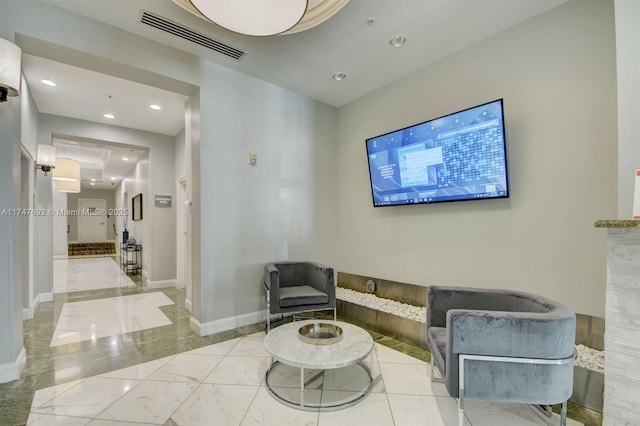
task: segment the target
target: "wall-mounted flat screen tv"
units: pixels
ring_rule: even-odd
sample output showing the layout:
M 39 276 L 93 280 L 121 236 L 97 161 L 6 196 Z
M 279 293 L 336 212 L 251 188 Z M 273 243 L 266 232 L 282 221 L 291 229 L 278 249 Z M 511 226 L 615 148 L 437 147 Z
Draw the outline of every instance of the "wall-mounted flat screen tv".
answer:
M 506 144 L 503 109 L 503 99 L 480 105 L 375 137 L 366 140 L 372 194 L 374 207 L 484 199 L 507 198 L 509 194 L 508 185 Z

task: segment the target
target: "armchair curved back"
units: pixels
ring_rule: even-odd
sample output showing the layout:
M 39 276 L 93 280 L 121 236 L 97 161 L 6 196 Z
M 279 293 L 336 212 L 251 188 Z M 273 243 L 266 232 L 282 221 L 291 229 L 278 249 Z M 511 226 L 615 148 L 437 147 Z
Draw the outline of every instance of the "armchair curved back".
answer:
M 533 294 L 511 290 L 458 287 L 430 286 L 428 290 L 427 309 L 427 337 L 432 353 L 442 370 L 448 391 L 452 396 L 457 397 L 459 390 L 459 356 L 464 355 L 545 360 L 563 360 L 571 357 L 575 349 L 575 313 L 567 307 L 549 299 Z M 469 371 L 465 377 L 465 398 L 548 404 L 563 402 L 570 398 L 573 387 L 573 365 L 531 365 L 511 363 L 469 361 Z M 493 388 L 489 388 L 487 383 L 493 383 Z M 503 379 L 496 381 L 497 374 Z
M 327 309 L 335 309 L 336 304 L 335 293 L 334 272 L 333 268 L 316 262 L 300 261 L 284 261 L 265 264 L 264 285 L 269 297 L 269 314 L 297 312 Z

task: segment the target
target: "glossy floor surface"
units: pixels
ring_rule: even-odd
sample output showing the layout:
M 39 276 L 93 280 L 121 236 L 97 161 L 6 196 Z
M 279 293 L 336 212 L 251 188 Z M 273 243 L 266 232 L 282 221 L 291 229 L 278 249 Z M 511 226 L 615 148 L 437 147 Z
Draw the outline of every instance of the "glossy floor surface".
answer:
M 448 396 L 441 384 L 432 384 L 429 379 L 428 352 L 372 332 L 375 345 L 373 371 L 375 382 L 373 392 L 359 404 L 340 411 L 319 413 L 300 411 L 279 403 L 268 394 L 264 384 L 264 374 L 270 361 L 263 347 L 262 323 L 199 338 L 189 327 L 190 313 L 184 308 L 184 292 L 176 289 L 148 289 L 140 276 L 130 276 L 136 285 L 55 294 L 54 301 L 40 304 L 33 319 L 24 322 L 24 340 L 27 353 L 27 362 L 20 380 L 0 385 L 0 425 L 40 424 L 81 424 L 104 425 L 116 424 L 217 425 L 251 424 L 306 425 L 428 425 L 456 424 L 456 401 Z M 527 406 L 518 404 L 496 404 L 470 400 L 467 405 L 468 425 L 543 425 L 547 423 Z M 105 310 L 96 309 L 96 317 L 91 317 L 91 309 L 80 309 L 76 320 L 66 319 L 80 328 L 95 325 L 110 333 L 51 345 L 64 312 L 71 306 L 100 306 L 101 302 L 123 307 L 116 317 L 106 318 L 99 314 Z M 360 386 L 354 372 L 313 373 L 309 381 L 309 398 L 341 400 Z M 166 325 L 152 324 L 134 330 L 131 320 L 139 309 L 157 309 L 170 321 Z M 282 392 L 296 392 L 299 370 L 282 368 L 278 373 Z M 598 424 L 597 415 L 573 406 L 570 412 L 571 417 L 585 424 Z M 156 301 L 153 307 L 126 303 L 135 300 L 143 301 L 147 297 L 127 298 L 136 295 L 147 295 Z M 73 305 L 80 301 L 89 305 Z M 117 283 L 125 277 L 115 277 Z
M 160 425 L 275 425 L 279 426 L 322 425 L 456 425 L 457 401 L 448 396 L 443 384 L 431 384 L 427 363 L 376 343 L 373 363 L 374 391 L 359 404 L 342 410 L 329 412 L 309 412 L 285 406 L 269 395 L 263 382 L 270 359 L 263 346 L 264 334 L 260 332 L 249 336 L 234 339 L 136 366 L 42 390 L 36 392 L 29 419 L 31 425 L 67 424 L 72 425 L 103 425 L 124 422 Z M 338 402 L 357 393 L 365 383 L 358 374 L 361 370 L 348 367 L 339 370 L 307 371 L 310 388 L 304 397 L 307 402 Z M 478 426 L 545 425 L 544 421 L 528 406 L 519 404 L 500 404 L 470 401 L 466 410 L 468 419 L 464 424 Z M 299 369 L 283 368 L 279 372 L 280 393 L 299 394 Z M 579 425 L 571 420 L 568 425 Z
M 107 256 L 105 257 L 87 257 L 53 260 L 53 273 L 54 277 L 53 288 L 53 293 L 64 293 L 108 288 L 127 287 L 135 287 L 135 284 L 130 277 L 122 273 L 120 267 L 112 257 Z

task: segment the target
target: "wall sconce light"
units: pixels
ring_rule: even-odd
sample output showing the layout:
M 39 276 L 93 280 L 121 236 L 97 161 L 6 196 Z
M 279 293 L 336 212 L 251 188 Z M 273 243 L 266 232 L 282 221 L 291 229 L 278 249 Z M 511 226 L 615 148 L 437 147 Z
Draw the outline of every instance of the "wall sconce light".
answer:
M 55 189 L 60 192 L 71 193 L 81 193 L 81 184 L 80 180 L 76 181 L 66 181 L 57 180 L 55 183 Z
M 55 168 L 56 162 L 56 148 L 51 145 L 47 145 L 39 144 L 37 147 L 36 164 L 36 168 L 41 169 L 44 173 L 45 176 L 48 176 L 48 172 Z
M 0 102 L 7 102 L 7 96 L 15 97 L 19 95 L 21 76 L 21 49 L 15 44 L 4 39 L 0 38 Z
M 79 161 L 66 158 L 57 158 L 55 162 L 55 168 L 53 171 L 53 180 L 58 181 L 80 181 L 81 174 L 80 173 L 80 169 L 81 169 Z

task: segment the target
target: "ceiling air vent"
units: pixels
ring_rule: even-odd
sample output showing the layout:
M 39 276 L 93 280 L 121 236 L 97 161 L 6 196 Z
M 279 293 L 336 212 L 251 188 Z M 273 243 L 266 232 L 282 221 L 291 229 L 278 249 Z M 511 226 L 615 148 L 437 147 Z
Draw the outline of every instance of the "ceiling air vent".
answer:
M 244 56 L 245 52 L 241 51 L 193 30 L 180 25 L 167 19 L 143 10 L 140 22 L 160 30 L 171 34 L 232 58 L 238 60 Z

